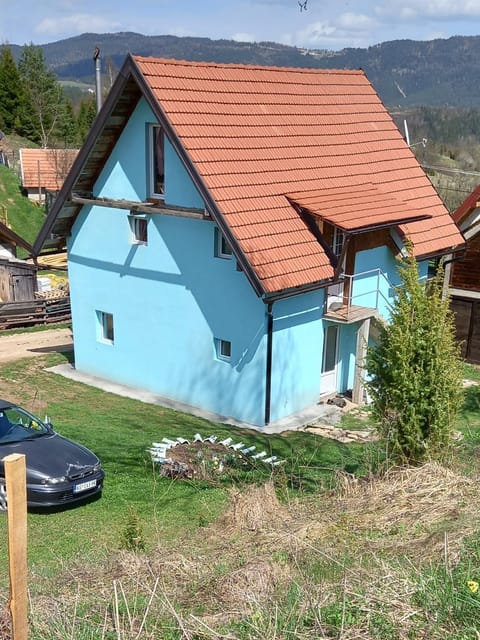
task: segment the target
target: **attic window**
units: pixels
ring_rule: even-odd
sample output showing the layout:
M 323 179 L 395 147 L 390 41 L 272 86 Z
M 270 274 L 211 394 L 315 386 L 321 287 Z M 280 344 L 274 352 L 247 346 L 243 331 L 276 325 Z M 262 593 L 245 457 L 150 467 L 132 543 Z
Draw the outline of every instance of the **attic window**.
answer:
M 150 178 L 149 193 L 149 197 L 160 198 L 164 199 L 165 191 L 165 173 L 164 168 L 165 164 L 164 147 L 165 138 L 163 128 L 159 125 L 150 125 L 149 130 L 149 172 Z
M 332 242 L 332 249 L 335 256 L 339 257 L 341 254 L 344 246 L 345 236 L 344 232 L 337 227 L 334 227 L 333 237 Z
M 141 244 L 146 245 L 148 240 L 147 229 L 148 221 L 145 216 L 129 215 L 128 217 L 130 226 L 131 234 L 131 238 L 132 244 Z
M 233 255 L 232 249 L 226 238 L 219 228 L 215 228 L 215 256 L 220 258 L 227 259 L 231 259 Z

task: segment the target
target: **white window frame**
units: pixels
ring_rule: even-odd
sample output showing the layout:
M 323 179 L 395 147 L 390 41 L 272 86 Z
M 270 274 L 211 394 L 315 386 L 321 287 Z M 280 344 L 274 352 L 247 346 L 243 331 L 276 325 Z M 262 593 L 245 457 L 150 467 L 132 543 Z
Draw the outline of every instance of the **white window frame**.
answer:
M 148 197 L 159 199 L 165 199 L 165 133 L 161 125 L 157 124 L 150 124 L 148 131 L 148 153 L 149 175 L 149 182 Z M 155 132 L 158 131 L 162 136 L 163 143 L 161 148 L 163 152 L 162 162 L 163 166 L 163 188 L 159 191 L 156 190 L 155 177 L 155 167 L 156 163 L 155 158 Z
M 345 243 L 345 232 L 337 227 L 334 227 L 332 242 L 332 250 L 335 256 L 340 257 Z
M 216 356 L 218 360 L 226 361 L 227 362 L 231 361 L 232 345 L 231 341 L 226 340 L 218 338 L 215 338 L 215 346 Z
M 99 331 L 99 341 L 110 344 L 114 344 L 114 321 L 113 314 L 109 312 L 101 311 L 97 311 L 97 315 Z
M 148 245 L 148 219 L 146 215 L 139 215 L 131 213 L 128 217 L 130 227 L 131 237 L 131 243 L 138 245 Z
M 221 230 L 217 227 L 215 237 L 216 235 L 216 241 L 215 256 L 224 259 L 233 259 L 233 252 L 231 247 Z

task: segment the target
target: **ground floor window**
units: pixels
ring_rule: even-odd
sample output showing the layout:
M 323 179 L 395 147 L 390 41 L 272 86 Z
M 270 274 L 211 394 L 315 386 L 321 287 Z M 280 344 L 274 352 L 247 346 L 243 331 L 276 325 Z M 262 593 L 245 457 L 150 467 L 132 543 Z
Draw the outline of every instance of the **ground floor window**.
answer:
M 114 325 L 113 314 L 107 312 L 101 311 L 97 311 L 97 315 L 99 326 L 99 336 L 101 341 L 111 343 L 113 344 L 114 340 Z

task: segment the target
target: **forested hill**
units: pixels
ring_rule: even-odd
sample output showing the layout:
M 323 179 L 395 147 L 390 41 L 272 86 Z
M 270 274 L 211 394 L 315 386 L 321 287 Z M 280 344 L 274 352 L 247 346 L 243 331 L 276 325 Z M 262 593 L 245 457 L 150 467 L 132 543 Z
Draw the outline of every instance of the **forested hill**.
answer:
M 391 41 L 364 49 L 349 48 L 337 52 L 301 49 L 274 43 L 242 43 L 226 40 L 168 36 L 145 36 L 134 33 L 88 34 L 43 45 L 45 60 L 61 80 L 93 81 L 94 68 L 92 59 L 94 48 L 100 46 L 102 58 L 111 71 L 119 68 L 127 52 L 181 59 L 286 66 L 333 68 L 363 68 L 386 105 L 414 105 L 480 107 L 480 36 L 461 36 L 424 42 L 408 40 Z M 16 58 L 20 55 L 21 47 L 13 45 L 11 49 Z

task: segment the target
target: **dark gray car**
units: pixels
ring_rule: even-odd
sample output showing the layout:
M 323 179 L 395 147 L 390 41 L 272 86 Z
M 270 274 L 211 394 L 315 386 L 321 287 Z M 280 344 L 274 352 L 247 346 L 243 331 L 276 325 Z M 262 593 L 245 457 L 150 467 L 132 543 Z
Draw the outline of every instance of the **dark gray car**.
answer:
M 13 453 L 26 454 L 27 502 L 29 507 L 49 507 L 65 505 L 102 493 L 104 472 L 97 456 L 85 447 L 56 433 L 50 423 L 42 421 L 17 405 L 0 399 L 0 511 L 5 511 L 7 507 L 7 499 L 5 486 L 3 457 Z

